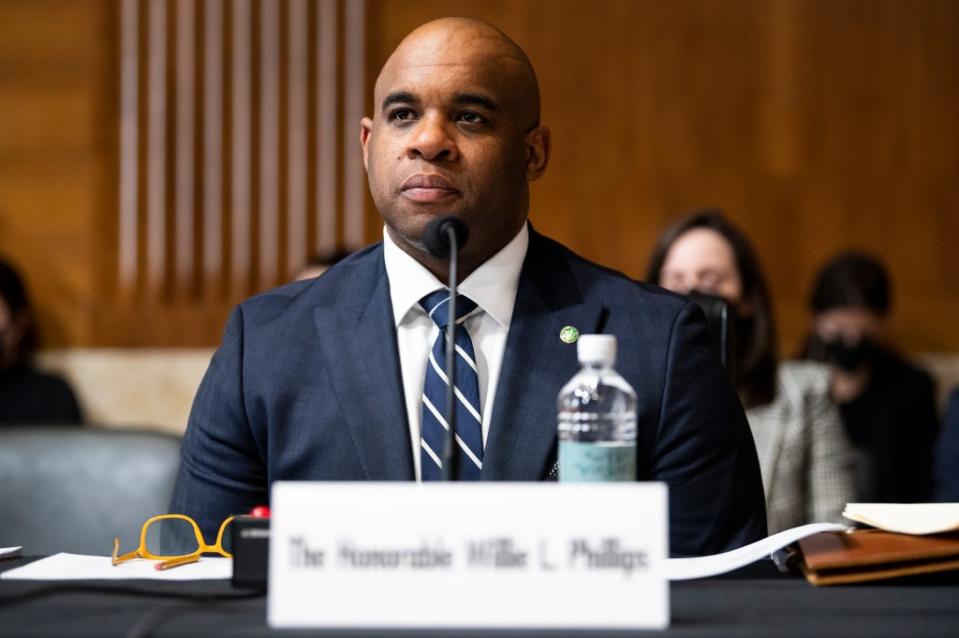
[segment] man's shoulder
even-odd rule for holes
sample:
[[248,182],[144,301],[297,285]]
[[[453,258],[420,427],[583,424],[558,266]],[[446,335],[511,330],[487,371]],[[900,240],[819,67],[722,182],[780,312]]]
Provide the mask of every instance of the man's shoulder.
[[652,284],[634,279],[625,273],[592,261],[578,254],[558,241],[537,233],[531,233],[531,239],[536,250],[550,259],[564,262],[575,279],[584,300],[601,302],[608,307],[628,307],[652,309],[673,316],[691,303],[687,298]]
[[241,313],[246,325],[270,323],[282,318],[294,318],[312,314],[315,307],[344,304],[363,299],[363,294],[369,295],[363,288],[369,286],[371,281],[375,281],[377,269],[382,268],[382,243],[378,242],[354,253],[333,266],[321,275],[313,278],[293,282],[256,294],[240,303],[236,312]]
[[[382,241],[356,252],[331,267],[321,275],[288,283],[257,294],[242,301],[238,307],[246,314],[256,314],[276,312],[295,308],[299,305],[311,306],[331,302],[357,283],[357,278],[376,270],[383,257]],[[354,294],[362,294],[358,289]]]

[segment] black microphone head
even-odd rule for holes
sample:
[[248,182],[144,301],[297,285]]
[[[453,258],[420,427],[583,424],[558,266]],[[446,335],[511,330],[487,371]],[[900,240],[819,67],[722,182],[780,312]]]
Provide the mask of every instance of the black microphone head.
[[423,237],[423,242],[429,252],[436,257],[445,258],[450,255],[450,248],[449,231],[452,230],[455,235],[458,249],[462,248],[466,243],[469,237],[469,229],[467,224],[460,218],[453,215],[448,215],[432,219],[426,226]]

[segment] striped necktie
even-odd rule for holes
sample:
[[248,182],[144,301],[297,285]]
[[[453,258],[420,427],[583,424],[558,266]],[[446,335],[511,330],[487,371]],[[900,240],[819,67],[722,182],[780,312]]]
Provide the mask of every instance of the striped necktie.
[[[421,476],[424,481],[442,479],[442,459],[448,432],[446,400],[448,384],[445,370],[446,330],[449,318],[448,291],[438,290],[424,297],[419,303],[439,328],[427,362],[422,405],[421,446]],[[456,373],[455,377],[457,452],[459,456],[459,480],[479,480],[483,455],[482,431],[477,370],[473,345],[463,321],[478,305],[464,295],[458,295],[456,303],[457,318],[455,327]]]

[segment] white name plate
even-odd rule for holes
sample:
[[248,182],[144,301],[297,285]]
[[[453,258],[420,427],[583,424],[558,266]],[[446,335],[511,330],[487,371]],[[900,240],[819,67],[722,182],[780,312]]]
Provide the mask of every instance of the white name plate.
[[669,625],[669,595],[665,572],[668,545],[666,484],[657,483],[553,484],[517,483],[334,483],[278,482],[273,486],[267,622],[273,627],[374,628],[596,628],[612,629],[663,628]]

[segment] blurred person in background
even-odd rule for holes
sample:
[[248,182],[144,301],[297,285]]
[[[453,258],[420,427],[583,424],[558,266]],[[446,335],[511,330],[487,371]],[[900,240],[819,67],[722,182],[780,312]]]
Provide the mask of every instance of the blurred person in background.
[[935,479],[937,500],[943,502],[959,502],[959,386],[951,392],[944,418],[936,452]]
[[734,317],[735,339],[732,370],[733,379],[746,412],[758,452],[766,499],[769,534],[810,522],[842,522],[841,512],[853,494],[850,449],[842,428],[838,411],[829,398],[828,368],[809,362],[779,362],[777,355],[776,335],[770,297],[755,252],[744,234],[715,209],[691,214],[670,226],[660,238],[651,258],[646,279],[682,295],[694,291],[725,298]]
[[7,262],[0,258],[0,425],[65,424],[79,424],[82,420],[77,400],[70,386],[61,378],[38,371],[33,366],[33,356],[40,344],[34,316],[25,285],[16,270]]
[[823,266],[816,277],[809,302],[813,323],[803,354],[807,359],[828,363],[833,371],[830,392],[832,398],[839,406],[847,434],[855,450],[857,499],[866,502],[925,502],[933,499],[933,452],[938,429],[934,383],[928,374],[908,363],[884,341],[885,327],[892,305],[892,293],[889,275],[878,259],[863,252],[850,251],[837,254]]

